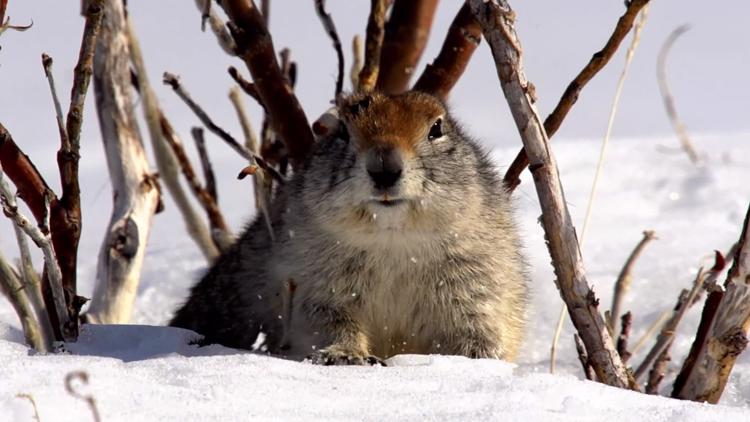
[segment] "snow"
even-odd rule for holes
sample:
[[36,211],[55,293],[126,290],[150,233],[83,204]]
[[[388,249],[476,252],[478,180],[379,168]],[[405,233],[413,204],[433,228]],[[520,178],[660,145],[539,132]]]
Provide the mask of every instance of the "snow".
[[[749,420],[750,414],[750,352],[741,355],[719,406],[714,406],[634,393],[583,380],[572,342],[572,325],[567,321],[561,341],[557,374],[549,375],[549,346],[560,305],[538,219],[539,209],[528,174],[515,198],[532,266],[532,312],[525,345],[517,363],[442,356],[397,356],[387,361],[389,367],[321,367],[215,346],[200,348],[191,344],[198,336],[186,330],[161,327],[205,268],[200,253],[188,239],[169,199],[166,214],[157,217],[144,266],[133,322],[140,325],[110,326],[84,326],[79,342],[66,345],[67,354],[37,355],[25,348],[17,319],[8,301],[0,298],[0,420],[25,421],[34,419],[31,404],[17,394],[33,395],[42,421],[91,420],[86,403],[66,393],[63,380],[70,371],[86,370],[90,383],[77,389],[93,396],[104,421],[129,420],[403,420],[644,421],[692,421]],[[634,312],[632,345],[664,310],[672,308],[681,288],[689,286],[699,266],[708,264],[713,250],[726,251],[737,238],[750,196],[750,145],[747,134],[706,135],[696,138],[698,149],[706,155],[706,164],[697,168],[677,149],[674,138],[615,139],[610,146],[583,253],[589,277],[605,311],[610,306],[612,285],[627,256],[647,229],[655,230],[660,240],[651,242],[636,265],[631,289],[623,308]],[[554,145],[570,210],[580,230],[599,146],[596,140],[556,140]],[[107,194],[84,197],[85,237],[81,244],[80,293],[91,294],[97,253],[109,206]],[[231,184],[238,162],[231,154],[216,155],[216,169],[228,172],[219,197],[233,227],[239,227],[251,209],[247,184]],[[689,310],[672,350],[672,363],[663,387],[666,394],[690,345],[700,316],[700,305]],[[88,162],[82,168],[84,193],[102,191],[103,163]],[[3,253],[11,257],[16,255],[7,222],[1,229]],[[517,148],[504,148],[493,153],[497,163],[510,163]],[[650,341],[630,360],[637,365],[651,345]]]

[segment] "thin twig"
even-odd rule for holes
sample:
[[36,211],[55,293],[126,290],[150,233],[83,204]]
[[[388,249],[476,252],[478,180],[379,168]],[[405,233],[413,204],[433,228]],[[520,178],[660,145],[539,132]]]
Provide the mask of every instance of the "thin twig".
[[671,317],[662,328],[660,333],[654,345],[642,362],[635,371],[635,377],[636,381],[640,380],[646,373],[656,360],[658,356],[668,349],[671,344],[679,324],[689,308],[692,306],[703,284],[705,273],[702,267],[698,272],[690,291],[683,290],[674,309]]
[[204,33],[205,32],[206,22],[209,20],[211,12],[211,6],[212,0],[205,0],[204,3],[202,11],[201,22],[201,29]]
[[78,381],[85,386],[89,384],[89,374],[84,371],[75,371],[66,374],[64,381],[66,391],[73,397],[82,400],[86,402],[92,414],[92,416],[95,422],[100,422],[101,418],[98,409],[95,398],[91,394],[87,395],[81,394],[73,384],[74,381]]
[[49,86],[55,110],[61,144],[66,146],[68,143],[67,136],[67,132],[63,118],[63,111],[58,97],[52,72],[53,59],[44,52],[42,55],[42,61],[43,67]]
[[165,141],[169,146],[174,154],[181,170],[183,176],[194,195],[206,213],[210,226],[211,238],[219,251],[225,251],[233,243],[231,231],[221,211],[212,195],[199,181],[184,148],[182,143],[167,120],[162,114],[160,119],[161,129]]
[[199,127],[193,127],[190,131],[195,142],[204,176],[205,186],[206,191],[210,194],[216,203],[218,204],[218,196],[213,168],[209,158],[205,143],[203,129]]
[[[632,41],[627,51],[623,68],[619,78],[617,84],[608,119],[606,131],[601,145],[600,152],[589,196],[581,234],[581,239],[585,239],[588,231],[589,223],[596,195],[598,183],[600,179],[605,159],[606,152],[613,126],[625,80],[636,49],[640,40],[640,35],[647,19],[648,5],[645,5],[640,14],[640,18],[636,24],[633,33]],[[612,318],[616,318],[615,314]]]
[[44,235],[44,230],[34,225],[19,211],[13,194],[4,178],[4,173],[0,165],[0,199],[2,199],[2,207],[6,216],[14,221],[16,225],[22,229],[34,242],[43,252],[46,272],[48,277],[56,313],[57,314],[61,332],[67,332],[63,329],[69,321],[65,296],[63,291],[62,276],[51,240],[49,232]]
[[364,48],[362,39],[360,35],[355,35],[352,39],[352,64],[350,70],[350,80],[351,86],[352,91],[356,91],[359,86],[359,74],[363,67],[363,50]]
[[[635,28],[632,42],[627,52],[625,64],[620,76],[618,82],[609,116],[607,128],[602,144],[589,196],[579,241],[580,241],[581,248],[585,242],[596,194],[598,182],[600,178],[603,167],[606,149],[608,145],[614,119],[627,72],[640,38],[640,33],[646,21],[647,4],[641,14],[641,18]],[[556,350],[556,346],[559,339],[559,331],[556,331],[556,335],[553,340],[553,345],[552,350]],[[612,327],[611,319],[606,322],[612,334],[616,332]],[[547,128],[547,121],[545,121],[545,130],[547,131],[548,137],[552,135]],[[508,174],[512,171],[513,164],[508,171]],[[525,155],[525,150],[520,151]],[[506,185],[508,182],[506,174]],[[547,118],[549,120],[552,115]]]
[[643,237],[631,253],[619,274],[614,286],[614,291],[610,316],[609,324],[612,332],[615,333],[619,331],[617,321],[619,321],[622,304],[625,295],[630,287],[632,278],[631,275],[636,262],[647,245],[651,240],[656,239],[655,231],[651,230],[643,231]]
[[[626,11],[619,19],[610,37],[603,48],[592,56],[590,60],[568,86],[553,111],[544,121],[544,126],[549,139],[555,134],[563,121],[578,99],[580,94],[587,83],[609,62],[632,27],[640,11],[651,0],[633,0],[628,2]],[[504,176],[505,184],[511,191],[520,184],[520,175],[529,164],[527,153],[521,149]]]
[[265,107],[255,85],[244,78],[235,67],[232,66],[228,68],[228,72],[230,75],[240,87],[243,91],[251,97],[265,110]]
[[364,64],[359,72],[358,79],[358,85],[354,85],[354,90],[368,92],[373,90],[378,78],[381,57],[381,53],[385,31],[385,18],[386,12],[391,1],[389,0],[371,0],[371,8],[367,23],[364,60]]
[[680,141],[682,148],[688,156],[693,164],[698,164],[699,160],[698,154],[693,146],[687,131],[676,110],[673,97],[668,86],[666,70],[666,61],[673,45],[678,38],[690,29],[690,25],[685,24],[678,27],[671,33],[660,49],[657,60],[657,78],[659,88],[669,120]]
[[255,81],[263,81],[257,85],[262,102],[266,106],[271,125],[284,142],[292,165],[296,167],[302,165],[314,144],[314,137],[309,123],[296,95],[286,87],[286,81],[276,59],[272,38],[265,24],[263,17],[252,0],[223,0],[221,4],[231,21],[228,25],[237,45],[238,56],[242,58]]
[[640,350],[650,339],[656,332],[661,330],[665,323],[672,313],[672,310],[667,309],[661,313],[657,319],[649,326],[644,334],[640,337],[631,351],[631,355],[637,354]]
[[344,57],[341,43],[333,20],[330,13],[327,13],[325,9],[325,0],[315,0],[316,11],[326,31],[331,39],[337,55],[338,70],[335,89],[335,99],[341,94],[343,88],[344,70]]
[[628,313],[623,314],[621,320],[622,321],[620,334],[619,334],[617,342],[617,350],[624,364],[628,364],[627,363],[632,354],[628,350],[628,342],[630,335],[632,323],[632,316],[631,312],[626,312]]
[[550,349],[550,365],[549,369],[551,374],[554,374],[556,369],[556,364],[557,352],[560,338],[564,323],[566,319],[567,311],[567,307],[565,303],[562,304],[559,315],[557,321]]
[[[130,57],[138,76],[137,85],[143,104],[142,108],[147,125],[155,158],[161,179],[174,201],[180,213],[188,233],[200,250],[208,262],[213,262],[219,255],[222,249],[215,241],[214,236],[193,206],[179,179],[180,169],[183,174],[192,172],[192,168],[184,152],[180,158],[176,149],[181,148],[181,143],[160,107],[157,97],[150,84],[139,42],[130,18],[127,18],[125,34],[130,48]],[[194,188],[193,192],[209,216],[209,221],[223,229],[228,229],[215,204],[207,204]],[[186,175],[189,185],[192,180]],[[191,167],[186,171],[186,165]]]
[[574,333],[574,341],[576,348],[579,360],[582,366],[586,379],[591,380],[595,380],[596,378],[594,371],[589,362],[588,356],[584,345],[579,335]]
[[657,395],[659,391],[659,386],[666,375],[666,371],[669,363],[671,361],[670,348],[674,339],[671,339],[660,355],[657,358],[648,374],[647,384],[645,388],[645,393],[648,394]]
[[19,319],[27,345],[42,353],[50,350],[53,338],[44,334],[37,318],[38,312],[29,296],[28,285],[24,284],[12,266],[0,251],[0,293],[5,295],[13,307]]
[[19,32],[23,32],[33,27],[33,20],[27,25],[11,25],[9,16],[4,22],[0,18],[0,35],[9,29],[14,30]]
[[[15,394],[17,398],[24,398],[28,400],[31,404],[34,411],[34,419],[38,422],[40,422],[40,419],[36,402],[34,398],[31,394],[25,393],[24,393]],[[4,0],[0,0],[1,1],[6,1]]]
[[264,159],[257,154],[249,150],[242,145],[226,131],[214,123],[204,110],[200,107],[184,89],[179,81],[177,76],[168,72],[164,72],[163,82],[172,87],[174,91],[188,106],[201,121],[207,129],[218,136],[240,155],[248,161],[255,161],[257,165],[270,173],[278,182],[282,184],[286,182],[285,178],[272,167],[267,164]]
[[215,9],[210,7],[210,3],[214,0],[195,0],[196,6],[202,15],[201,27],[204,32],[205,30],[205,23],[208,22],[212,32],[213,32],[220,47],[230,56],[236,56],[236,43],[229,32],[223,19],[216,13]]
[[482,34],[480,26],[474,17],[468,5],[464,3],[448,29],[448,33],[439,54],[433,62],[427,66],[412,89],[430,93],[446,100],[450,91],[460,78],[469,62],[474,52],[480,43]]
[[260,143],[246,111],[240,95],[239,90],[235,87],[229,91],[229,97],[234,107],[238,117],[245,141],[245,147],[252,152],[258,153]]

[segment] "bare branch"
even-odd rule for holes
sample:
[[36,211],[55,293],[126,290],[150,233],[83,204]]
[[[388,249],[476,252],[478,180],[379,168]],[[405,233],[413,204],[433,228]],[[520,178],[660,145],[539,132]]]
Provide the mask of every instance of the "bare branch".
[[64,382],[66,391],[72,396],[78,399],[85,401],[91,412],[94,422],[100,422],[101,418],[96,403],[96,401],[92,395],[87,395],[81,394],[73,384],[74,380],[76,380],[84,385],[89,384],[89,374],[84,371],[76,371],[66,374]]
[[678,326],[687,311],[695,301],[703,284],[705,273],[702,267],[696,276],[692,287],[690,291],[686,290],[682,291],[676,305],[670,318],[662,328],[654,345],[642,362],[635,371],[635,376],[636,380],[640,380],[663,352],[669,349],[673,341]]
[[235,87],[229,91],[229,97],[236,111],[242,129],[245,142],[245,147],[252,152],[258,153],[259,149],[260,143],[245,109],[238,89]]
[[68,332],[67,328],[70,323],[62,281],[62,276],[51,240],[49,233],[45,234],[41,229],[30,222],[27,217],[20,213],[13,194],[9,186],[5,180],[2,167],[0,165],[0,197],[4,214],[26,233],[42,251],[44,256],[45,268],[51,289],[56,314],[60,325],[60,331],[64,333]]
[[195,3],[199,11],[201,11],[201,27],[204,32],[205,30],[205,24],[208,23],[217,40],[220,47],[230,56],[236,56],[236,45],[223,20],[210,5],[213,0],[195,0]]
[[301,165],[314,143],[313,135],[306,116],[297,98],[291,90],[287,89],[286,83],[275,56],[275,48],[262,16],[252,0],[224,0],[221,4],[231,21],[229,27],[237,44],[238,54],[244,61],[255,81],[262,81],[257,87],[263,104],[266,106],[270,120],[275,132],[282,138],[287,148],[289,157],[294,166]]
[[28,400],[31,404],[34,412],[34,419],[36,422],[40,422],[41,420],[40,419],[38,410],[36,402],[34,398],[31,394],[24,393],[15,394],[17,398],[24,398]]
[[175,92],[182,99],[201,121],[207,129],[218,136],[228,144],[231,148],[248,161],[255,161],[257,165],[270,173],[275,179],[281,183],[285,183],[285,178],[272,167],[267,164],[263,158],[244,147],[226,131],[214,123],[204,110],[200,107],[184,89],[179,81],[177,76],[165,71],[163,78],[163,82],[172,87]]
[[27,291],[28,284],[22,282],[19,277],[5,257],[0,253],[0,292],[6,296],[13,307],[20,320],[26,343],[31,347],[40,352],[46,352],[50,350],[53,339],[50,333],[45,337],[40,322],[37,318],[37,313]]
[[453,87],[460,78],[472,56],[481,41],[482,32],[480,26],[474,17],[468,4],[464,3],[451,24],[440,52],[432,64],[428,64],[413,88],[415,90],[426,92],[445,99]]
[[326,31],[331,39],[337,55],[338,70],[334,98],[337,98],[341,93],[343,88],[344,70],[344,57],[341,43],[333,20],[330,13],[327,13],[325,9],[325,0],[315,0],[316,11]]
[[239,72],[235,67],[232,66],[227,69],[230,75],[245,93],[251,97],[265,110],[265,106],[262,101],[258,92],[257,87],[253,83],[246,80]]
[[605,322],[598,309],[598,300],[587,281],[578,243],[559,179],[557,167],[543,126],[528,91],[529,84],[523,71],[520,45],[514,26],[514,14],[506,0],[470,0],[469,4],[483,29],[483,34],[490,46],[495,62],[500,82],[525,147],[533,164],[531,168],[542,210],[542,221],[560,293],[567,305],[572,320],[586,347],[589,359],[599,381],[609,385],[627,388],[631,386],[628,374],[615,348]]
[[[155,159],[161,179],[177,205],[188,233],[199,248],[208,262],[213,262],[220,253],[220,247],[215,243],[210,231],[192,205],[187,195],[179,181],[179,172],[181,167],[183,174],[192,172],[192,168],[187,172],[186,165],[191,166],[183,150],[182,158],[178,156],[181,143],[160,107],[156,96],[149,82],[139,42],[136,35],[130,18],[127,18],[126,33],[128,39],[130,55],[137,75],[137,86],[143,102],[143,112],[148,128]],[[215,222],[211,218],[218,218],[215,212],[211,212],[193,189],[209,216],[210,221]],[[215,202],[211,210],[215,211]],[[223,224],[223,230],[228,227]],[[191,180],[187,177],[189,185]]]
[[407,90],[410,79],[423,52],[427,42],[438,1],[434,0],[395,0],[388,21],[385,25],[385,34],[383,40],[377,83],[377,89],[389,94],[402,92]]
[[355,35],[352,40],[352,64],[350,70],[350,80],[352,91],[358,90],[359,84],[359,74],[363,67],[363,50],[364,48],[362,39],[359,35]]
[[54,78],[52,71],[53,59],[44,52],[42,55],[42,62],[46,78],[47,78],[55,110],[59,133],[61,140],[61,145],[65,145],[69,144],[67,137],[67,132],[63,118],[63,112],[55,86]]
[[623,315],[621,319],[622,323],[621,326],[621,330],[617,340],[617,350],[623,362],[623,364],[627,364],[628,360],[632,355],[628,350],[628,342],[631,330],[632,322],[632,316],[631,312],[628,312]]
[[371,0],[371,9],[366,30],[366,42],[364,60],[364,64],[359,72],[357,85],[353,85],[353,89],[359,91],[368,92],[373,90],[378,79],[381,56],[381,52],[385,33],[385,15],[391,0]]
[[[628,2],[626,11],[619,19],[612,34],[603,48],[593,55],[591,59],[567,87],[554,110],[544,121],[544,125],[547,136],[551,138],[556,132],[572,107],[576,102],[585,85],[609,62],[629,32],[642,8],[646,6],[650,0],[633,0]],[[512,190],[520,184],[520,174],[530,164],[526,152],[522,149],[518,154],[505,174],[504,180],[507,187]]]
[[205,144],[205,140],[202,127],[192,127],[191,133],[196,145],[197,150],[200,158],[201,166],[203,171],[206,191],[211,195],[214,200],[218,205],[218,195],[216,187],[215,177]]
[[203,208],[208,218],[210,226],[210,238],[212,243],[219,252],[225,251],[233,242],[233,237],[230,229],[223,215],[214,198],[210,192],[202,186],[197,177],[190,161],[179,138],[163,114],[160,117],[161,132],[167,144],[170,146],[173,153],[187,183],[194,195]]
[[699,158],[697,153],[693,146],[684,124],[678,116],[674,102],[674,99],[669,89],[666,71],[666,61],[670,51],[674,43],[679,37],[690,29],[690,25],[686,24],[678,27],[671,33],[660,49],[657,60],[657,77],[659,88],[669,120],[680,141],[682,148],[688,156],[693,164],[699,163]]
[[659,391],[659,387],[666,374],[668,364],[671,360],[670,351],[669,347],[671,346],[672,340],[670,343],[657,358],[653,365],[652,369],[649,371],[647,384],[645,390],[646,394],[658,395]]
[[203,6],[201,20],[201,29],[204,33],[207,20],[210,18],[212,0],[207,0],[209,1],[205,1]]
[[629,289],[631,284],[631,274],[637,260],[649,242],[657,237],[652,229],[643,232],[643,237],[631,253],[619,274],[614,286],[614,291],[609,323],[612,332],[615,333],[620,330],[616,322],[619,321],[623,298]]
[[672,397],[697,401],[718,402],[723,392],[738,355],[746,349],[748,342],[748,333],[750,329],[750,206],[745,219],[732,266],[728,273],[723,292],[717,288],[711,292],[706,302],[697,334],[690,352],[674,385]]

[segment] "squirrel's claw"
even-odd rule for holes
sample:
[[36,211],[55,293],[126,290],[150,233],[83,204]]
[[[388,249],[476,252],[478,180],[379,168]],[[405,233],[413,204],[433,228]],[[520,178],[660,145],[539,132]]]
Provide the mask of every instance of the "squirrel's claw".
[[306,358],[311,364],[329,366],[356,365],[361,366],[367,365],[374,366],[387,366],[383,360],[375,356],[369,355],[363,355],[355,353],[348,353],[337,350],[323,349],[313,353]]

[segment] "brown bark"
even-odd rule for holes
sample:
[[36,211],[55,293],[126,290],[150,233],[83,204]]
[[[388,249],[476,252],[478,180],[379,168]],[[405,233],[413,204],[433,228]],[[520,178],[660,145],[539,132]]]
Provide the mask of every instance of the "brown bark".
[[293,166],[299,166],[312,148],[314,140],[307,118],[297,98],[287,84],[277,61],[271,36],[268,31],[262,15],[252,0],[222,0],[221,4],[231,21],[230,28],[237,44],[238,55],[243,59],[254,80],[263,103],[266,107],[274,130],[284,141]]
[[697,334],[689,354],[674,386],[672,397],[703,402],[718,403],[738,355],[744,351],[747,346],[750,329],[750,208],[749,206],[744,222],[742,231],[734,257],[734,263],[728,273],[723,292],[718,289],[712,292],[706,302]]
[[659,356],[669,349],[673,341],[677,329],[685,314],[690,307],[694,304],[703,284],[705,274],[702,267],[698,273],[690,290],[685,289],[681,293],[674,308],[672,315],[662,328],[653,347],[636,370],[635,375],[636,380],[641,379],[646,373]]
[[[554,110],[544,121],[544,125],[547,135],[551,138],[556,132],[572,107],[576,102],[585,85],[609,62],[632,27],[637,16],[650,0],[632,0],[627,5],[626,11],[619,19],[612,34],[603,48],[592,56],[590,60],[567,87]],[[504,180],[507,187],[512,190],[520,184],[520,175],[529,164],[529,160],[526,151],[521,149],[505,174]]]
[[218,205],[218,196],[213,168],[205,144],[203,129],[199,127],[192,127],[191,132],[198,152],[205,183],[205,189]]
[[621,330],[617,340],[617,350],[623,362],[623,364],[627,364],[628,360],[633,355],[628,350],[628,343],[630,335],[632,324],[632,315],[630,311],[622,315],[621,322]]
[[371,0],[371,8],[366,29],[366,34],[364,64],[359,72],[357,90],[365,92],[373,91],[378,78],[382,47],[385,33],[385,14],[392,0]]
[[6,10],[7,8],[7,1],[9,0],[0,0],[0,25],[4,24]]
[[399,93],[407,90],[410,79],[414,72],[428,40],[433,19],[439,0],[395,0],[388,21],[385,26],[385,33],[382,46],[377,83],[377,89],[389,94]]
[[531,168],[542,211],[542,221],[560,293],[568,308],[571,318],[585,346],[589,361],[601,383],[628,389],[631,385],[628,374],[615,348],[605,322],[598,309],[599,302],[587,281],[578,242],[564,196],[555,159],[550,148],[546,133],[528,91],[529,84],[523,71],[521,47],[513,24],[515,15],[506,0],[496,0],[488,2],[481,0],[470,0],[469,4],[483,29],[483,34],[490,46],[495,62],[500,83],[523,142],[532,163]]
[[426,92],[445,99],[463,73],[474,52],[480,43],[482,34],[481,27],[476,20],[468,4],[464,4],[460,9],[449,28],[448,33],[439,54],[432,64],[428,64],[413,88],[415,90]]
[[[182,173],[189,187],[205,211],[212,231],[212,238],[215,238],[213,232],[217,230],[229,237],[231,236],[229,227],[211,192],[200,183],[193,167],[185,151],[182,143],[177,136],[167,119],[162,114],[159,118],[164,139],[171,148],[176,158]],[[224,250],[228,245],[217,244],[220,250]]]

